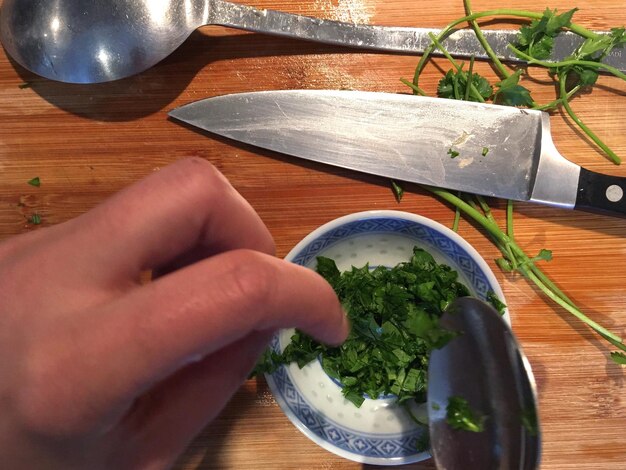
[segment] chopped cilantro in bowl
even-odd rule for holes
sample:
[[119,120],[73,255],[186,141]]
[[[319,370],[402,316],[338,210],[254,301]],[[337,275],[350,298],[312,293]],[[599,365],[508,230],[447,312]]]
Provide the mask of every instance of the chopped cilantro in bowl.
[[426,397],[428,358],[431,350],[442,346],[455,334],[440,327],[438,320],[448,305],[457,298],[469,295],[469,289],[458,281],[458,273],[445,264],[437,263],[431,254],[419,247],[414,247],[411,259],[392,267],[378,266],[371,269],[368,264],[341,273],[331,258],[317,257],[317,271],[333,286],[351,322],[351,331],[347,340],[339,347],[328,347],[297,330],[282,354],[267,358],[269,371],[276,365],[295,362],[301,367],[319,357],[324,372],[341,384],[344,396],[359,408],[366,397],[376,398],[380,396],[394,395],[400,403],[409,399],[425,402]]
[[[329,348],[292,329],[278,331],[255,373],[263,373],[278,404],[295,426],[315,442],[334,453],[359,462],[372,464],[411,463],[429,458],[426,427],[428,411],[426,404],[428,349],[445,343],[451,333],[440,330],[437,319],[448,304],[458,296],[468,294],[486,301],[491,291],[503,303],[502,290],[487,263],[463,238],[448,228],[427,218],[405,212],[384,210],[350,214],[321,226],[298,243],[286,257],[288,261],[319,271],[337,291],[351,319],[352,331],[347,341],[339,347]],[[361,287],[358,294],[350,295],[351,283]],[[282,365],[288,355],[293,362]]]

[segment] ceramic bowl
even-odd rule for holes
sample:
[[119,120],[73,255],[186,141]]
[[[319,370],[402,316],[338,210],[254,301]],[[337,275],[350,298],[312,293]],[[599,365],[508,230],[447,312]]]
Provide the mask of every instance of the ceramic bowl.
[[[323,371],[318,360],[301,369],[295,364],[280,367],[275,373],[265,376],[278,404],[296,427],[318,445],[340,456],[361,463],[379,465],[401,465],[420,461],[431,457],[429,452],[416,450],[424,429],[411,420],[405,410],[395,404],[393,398],[372,399],[367,398],[361,407],[357,408],[343,397],[340,386]],[[491,290],[504,302],[503,293],[492,271],[482,257],[457,233],[434,221],[414,214],[396,211],[367,211],[348,215],[329,222],[313,231],[291,250],[285,259],[315,270],[317,255],[334,259],[340,271],[349,270],[352,266],[361,267],[367,263],[373,266],[383,265],[390,267],[410,259],[414,245],[424,248],[439,262],[447,264],[459,273],[459,280],[467,286],[472,295],[484,300]],[[274,336],[270,346],[280,352],[289,342],[294,330],[282,330]],[[413,411],[427,420],[426,406],[415,404]]]

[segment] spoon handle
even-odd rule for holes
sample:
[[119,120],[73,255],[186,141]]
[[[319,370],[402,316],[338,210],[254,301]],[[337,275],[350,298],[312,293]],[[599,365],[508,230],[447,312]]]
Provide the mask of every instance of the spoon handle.
[[[259,9],[222,0],[208,0],[207,16],[205,23],[256,32],[355,48],[413,54],[422,54],[432,42],[428,33],[439,34],[438,29],[365,25],[327,20],[286,13],[273,10]],[[487,54],[471,29],[460,29],[447,37],[442,43],[452,56],[463,57],[487,58]],[[515,62],[523,62],[508,49],[508,44],[516,42],[518,32],[514,30],[484,30],[483,34],[500,59]],[[556,38],[552,60],[561,60],[572,52],[582,41],[580,37],[570,32],[563,32]],[[622,70],[626,69],[626,54],[622,57],[621,50],[619,55],[605,57],[605,62]],[[432,53],[436,55],[442,55],[437,48]]]

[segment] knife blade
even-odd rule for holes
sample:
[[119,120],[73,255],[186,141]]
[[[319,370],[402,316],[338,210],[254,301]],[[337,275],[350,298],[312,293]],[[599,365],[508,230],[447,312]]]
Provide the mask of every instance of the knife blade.
[[400,94],[354,91],[324,90],[287,90],[231,94],[200,100],[172,110],[169,115],[173,118],[212,133],[258,147],[309,160],[393,179],[500,198],[541,203],[564,208],[607,213],[616,216],[626,216],[626,178],[594,173],[571,162],[559,154],[551,138],[549,114],[543,112],[503,106]]
[[[411,54],[422,54],[433,44],[429,34],[439,36],[441,30],[426,28],[383,26],[337,21],[292,14],[274,10],[256,8],[228,2],[213,0],[209,23],[256,32],[354,48]],[[468,28],[455,30],[441,40],[443,47],[454,57],[487,59],[487,53],[477,38],[473,30]],[[507,47],[518,42],[519,30],[482,29],[483,36],[500,60],[525,63]],[[560,61],[571,55],[582,43],[584,39],[577,34],[570,31],[561,31],[554,40],[554,44],[551,55],[546,60],[550,62]],[[626,53],[616,47],[601,61],[626,73]],[[435,55],[443,55],[437,47],[431,54]],[[610,32],[592,31],[592,33],[602,35]]]

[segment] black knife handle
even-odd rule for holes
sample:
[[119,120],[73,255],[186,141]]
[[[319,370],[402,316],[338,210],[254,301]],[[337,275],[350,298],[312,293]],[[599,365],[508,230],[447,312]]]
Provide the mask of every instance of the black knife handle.
[[597,173],[581,168],[578,185],[577,196],[575,208],[585,211],[603,213],[609,215],[621,217],[626,217],[626,178]]

